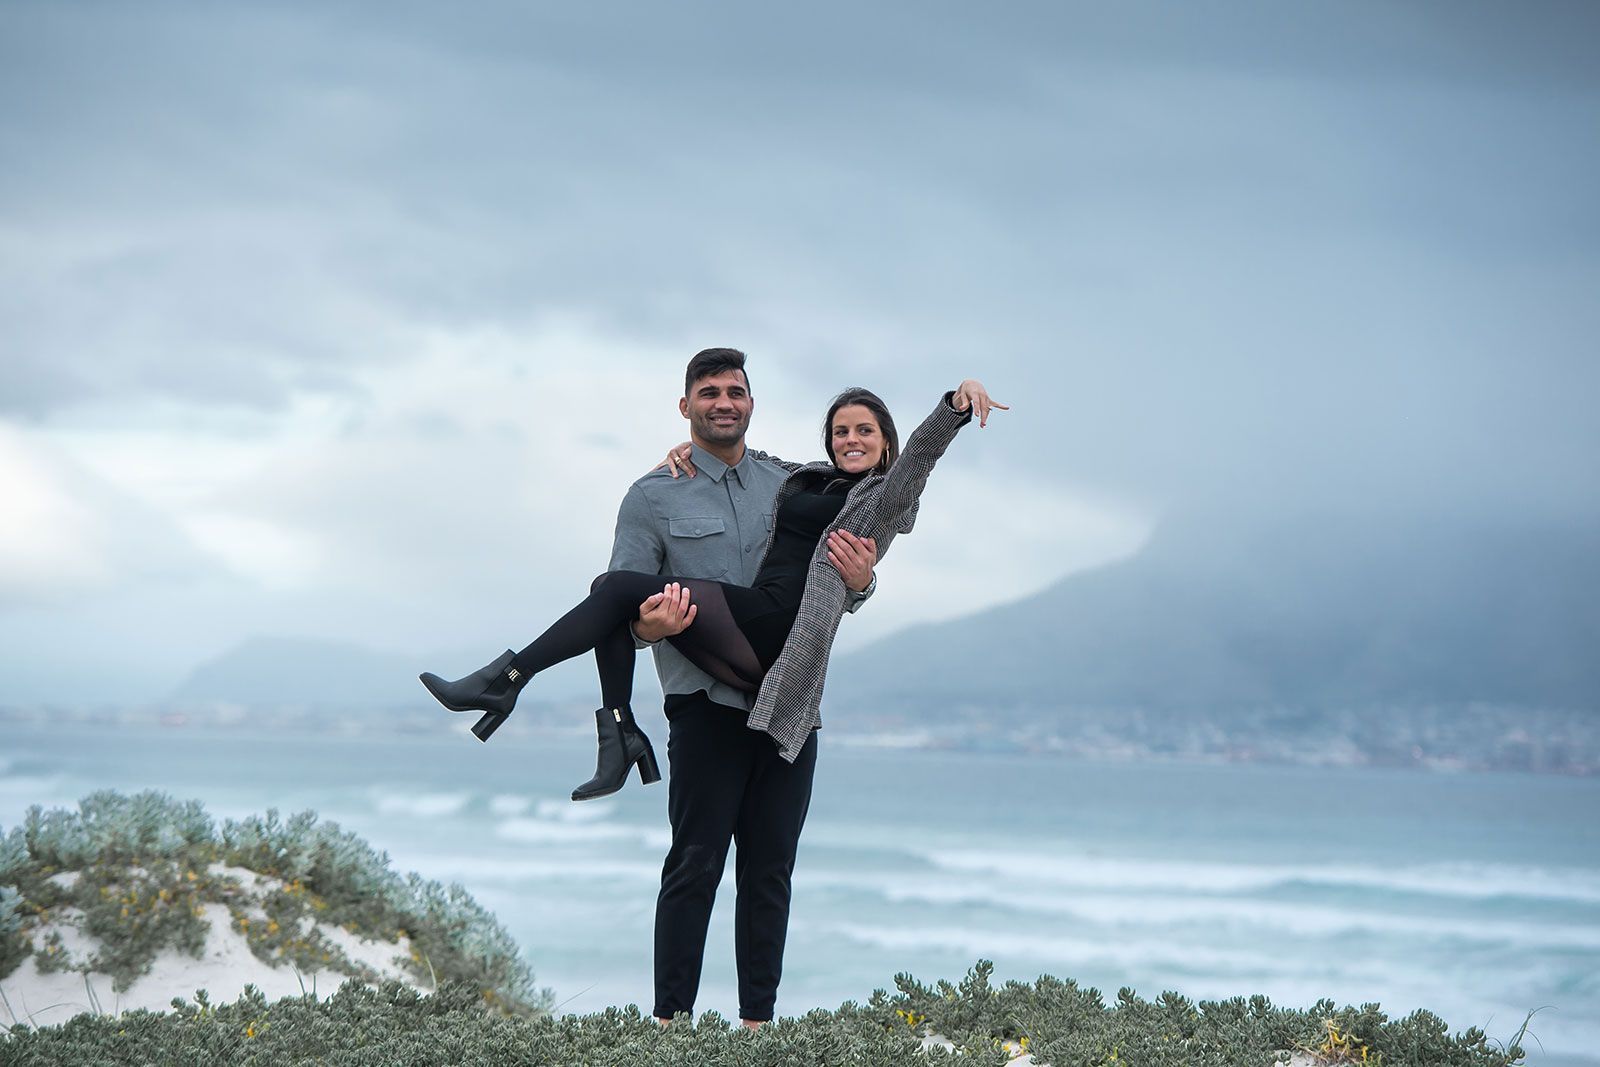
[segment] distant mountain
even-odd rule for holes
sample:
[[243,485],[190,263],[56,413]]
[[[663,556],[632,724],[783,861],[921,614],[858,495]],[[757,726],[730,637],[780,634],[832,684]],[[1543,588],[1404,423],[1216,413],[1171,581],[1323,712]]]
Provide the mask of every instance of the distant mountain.
[[374,707],[415,702],[419,693],[425,696],[416,680],[418,669],[414,660],[348,643],[284,637],[255,637],[196,667],[170,698],[178,706],[227,703],[256,707]]
[[1144,551],[1126,561],[1068,577],[1030,598],[950,622],[912,627],[837,660],[828,679],[830,708],[896,710],[972,707],[1215,709],[1271,706],[1305,708],[1483,702],[1600,711],[1600,532],[1591,527],[1344,520],[1298,519],[1240,533],[1223,522],[1179,521],[1160,529]]
[[[1600,712],[1600,531],[1594,528],[1341,520],[1299,519],[1239,532],[1226,522],[1182,521],[1164,526],[1138,556],[1070,577],[1027,599],[952,621],[909,628],[833,662],[828,681],[829,711],[901,711],[930,716],[970,709],[1143,709],[1151,712],[1258,708],[1319,709],[1483,703]],[[253,708],[436,711],[415,678],[420,669],[465,673],[479,666],[495,649],[418,658],[338,642],[260,636],[196,668],[170,699],[177,706],[235,704]],[[593,659],[583,656],[540,677],[535,703],[584,702],[595,694]],[[658,705],[655,675],[647,656],[639,658],[635,707]],[[882,580],[894,582],[892,562]]]
[[[448,676],[469,673],[491,658],[498,649],[478,649],[476,653],[449,652],[422,657],[379,651],[353,643],[294,637],[255,637],[196,667],[167,701],[179,708],[225,704],[268,710],[311,710],[331,708],[379,711],[407,708],[434,715],[439,709],[416,678],[426,668]],[[532,702],[568,702],[598,695],[592,658],[581,657],[541,674]],[[655,699],[654,671],[648,657],[641,657],[637,670],[637,702]]]

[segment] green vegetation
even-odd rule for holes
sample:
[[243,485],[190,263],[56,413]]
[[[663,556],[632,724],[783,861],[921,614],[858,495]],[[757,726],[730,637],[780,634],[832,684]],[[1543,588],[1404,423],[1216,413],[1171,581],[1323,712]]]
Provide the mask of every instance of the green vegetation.
[[[297,996],[270,1003],[253,987],[232,1004],[213,1005],[203,990],[167,1012],[86,1013],[57,1026],[37,1027],[12,1013],[0,1030],[0,1060],[9,1066],[177,1063],[381,1065],[439,1064],[736,1067],[891,1067],[918,1062],[998,1067],[1022,1049],[1050,1067],[1264,1067],[1297,1051],[1321,1064],[1370,1064],[1385,1067],[1509,1067],[1522,1062],[1521,1032],[1503,1047],[1475,1029],[1451,1036],[1442,1020],[1425,1011],[1392,1021],[1373,1004],[1341,1008],[1324,1000],[1305,1010],[1275,1007],[1263,996],[1197,1003],[1171,992],[1146,1002],[1125,988],[1108,1004],[1097,990],[1049,977],[994,987],[991,964],[981,960],[958,984],[923,985],[907,974],[895,977],[896,992],[777,1022],[752,1034],[712,1013],[662,1028],[632,1005],[585,1016],[552,1017],[509,937],[463,890],[392,873],[387,856],[307,812],[282,821],[274,813],[216,827],[200,806],[155,794],[96,793],[74,812],[30,810],[24,825],[0,837],[0,979],[33,955],[41,968],[108,971],[123,989],[166,947],[197,954],[203,949],[207,907],[223,906],[260,958],[373,979],[345,959],[308,919],[386,937],[405,934],[416,947],[412,973],[441,983],[431,996],[399,982],[346,982],[332,997]],[[74,960],[42,924],[67,917],[101,946],[91,960]],[[954,1049],[924,1045],[930,1033],[949,1039]]]
[[[1340,1009],[1325,1001],[1304,1012],[1273,1007],[1263,997],[1194,1003],[1172,993],[1146,1002],[1124,989],[1108,1007],[1097,992],[1051,978],[993,988],[989,964],[981,961],[959,985],[925,986],[899,975],[897,994],[875,993],[868,1003],[786,1019],[752,1034],[710,1012],[695,1022],[684,1016],[664,1030],[633,1006],[584,1016],[511,1016],[487,1010],[473,986],[451,983],[429,997],[395,982],[376,989],[350,981],[328,1000],[294,996],[270,1005],[253,989],[230,1005],[212,1006],[203,994],[167,1013],[132,1012],[119,1017],[87,1015],[44,1029],[15,1028],[0,1047],[11,1067],[69,1064],[225,1063],[265,1067],[287,1063],[417,1065],[456,1063],[492,1065],[584,1064],[593,1067],[657,1064],[687,1067],[894,1067],[919,1062],[1000,1067],[1020,1046],[1054,1067],[1265,1067],[1295,1050],[1317,1053],[1321,1064],[1363,1063],[1397,1067],[1500,1067],[1521,1062],[1520,1048],[1493,1048],[1477,1030],[1451,1037],[1440,1020],[1425,1012],[1391,1022],[1374,1005]],[[921,1048],[927,1031],[948,1036],[956,1049]]]
[[29,954],[31,946],[22,933],[23,916],[22,911],[23,903],[20,892],[13,886],[0,886],[0,978],[12,972]]
[[[23,825],[0,837],[0,979],[33,954],[41,969],[97,971],[112,975],[114,990],[123,991],[147,971],[159,952],[171,948],[199,957],[207,937],[206,905],[223,906],[258,958],[308,972],[330,970],[368,981],[379,978],[370,968],[349,960],[318,928],[321,923],[380,940],[410,939],[411,954],[402,964],[422,983],[451,980],[468,983],[483,998],[512,1013],[536,1013],[548,1005],[548,994],[538,990],[510,935],[462,889],[393,872],[387,856],[308,811],[283,820],[274,812],[216,826],[197,801],[180,802],[155,791],[133,796],[101,791],[82,800],[77,811],[30,809]],[[29,935],[52,922],[66,922],[96,941],[97,949],[89,959],[70,959],[58,934]]]

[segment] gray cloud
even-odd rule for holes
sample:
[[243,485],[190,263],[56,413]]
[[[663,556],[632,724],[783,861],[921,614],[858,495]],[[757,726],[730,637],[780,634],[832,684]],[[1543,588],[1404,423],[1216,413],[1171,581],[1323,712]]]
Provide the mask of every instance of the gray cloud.
[[[684,357],[704,343],[736,343],[751,351],[763,429],[810,421],[808,405],[855,381],[919,411],[929,388],[977,372],[1016,405],[999,446],[962,461],[1047,490],[1090,490],[1152,515],[1204,508],[1252,516],[1294,508],[1600,512],[1600,361],[1593,360],[1600,239],[1600,80],[1589,54],[1600,20],[1591,4],[1541,5],[1538,17],[1497,5],[1014,5],[980,14],[954,3],[758,9],[734,4],[476,5],[468,12],[423,5],[71,5],[13,2],[0,12],[0,415],[49,433],[108,410],[228,412],[239,436],[269,436],[309,395],[347,409],[346,440],[381,455],[386,434],[444,446],[472,427],[474,412],[424,400],[377,430],[362,414],[374,378],[416,364],[442,338],[544,338],[522,357],[529,435],[537,435],[540,376],[593,350],[563,351],[552,322],[631,352],[613,374],[658,375],[666,410]],[[242,480],[217,503],[324,535],[343,552],[389,537],[392,567],[440,550],[451,531],[423,522],[397,533],[394,472],[364,454],[344,472],[305,458],[306,485],[277,470]],[[584,440],[611,441],[609,397],[597,390]],[[518,535],[499,530],[481,552],[513,551]]]

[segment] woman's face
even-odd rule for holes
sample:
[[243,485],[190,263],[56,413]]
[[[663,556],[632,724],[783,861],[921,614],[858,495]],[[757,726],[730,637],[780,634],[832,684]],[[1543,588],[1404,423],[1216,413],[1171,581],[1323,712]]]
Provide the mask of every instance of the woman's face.
[[862,405],[841,406],[833,416],[831,428],[831,446],[835,465],[845,473],[856,474],[872,470],[878,463],[884,452],[885,446],[879,423],[870,409]]

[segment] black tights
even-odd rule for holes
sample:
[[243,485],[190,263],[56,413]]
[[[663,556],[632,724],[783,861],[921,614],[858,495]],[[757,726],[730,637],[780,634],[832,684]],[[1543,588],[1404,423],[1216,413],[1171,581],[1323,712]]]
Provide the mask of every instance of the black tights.
[[529,675],[594,649],[600,678],[603,704],[608,708],[630,708],[635,650],[629,623],[639,617],[639,604],[673,581],[688,588],[697,612],[691,627],[667,639],[690,661],[717,680],[745,692],[757,692],[765,673],[759,659],[734,617],[721,583],[703,579],[679,578],[633,571],[612,571],[595,578],[590,595],[515,656],[512,664]]

